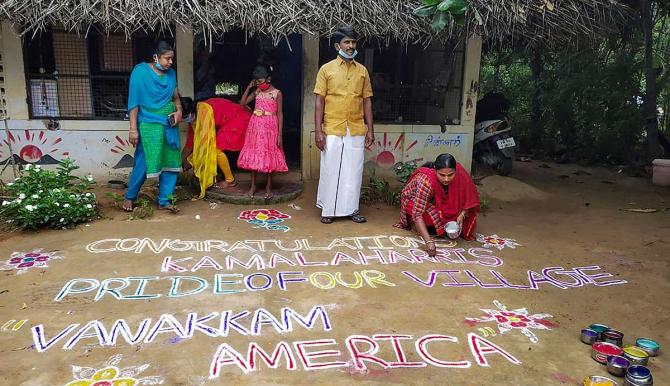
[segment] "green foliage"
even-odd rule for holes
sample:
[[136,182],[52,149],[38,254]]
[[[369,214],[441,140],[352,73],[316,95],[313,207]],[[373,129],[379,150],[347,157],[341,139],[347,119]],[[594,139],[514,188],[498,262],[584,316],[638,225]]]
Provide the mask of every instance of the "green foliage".
[[394,171],[398,180],[404,184],[407,182],[412,173],[416,170],[418,166],[414,160],[409,162],[400,162],[395,165]]
[[0,217],[7,223],[14,227],[34,230],[47,227],[56,229],[72,227],[78,223],[91,221],[99,216],[97,202],[95,194],[87,192],[95,182],[90,175],[85,178],[73,177],[72,172],[78,168],[72,160],[67,158],[58,165],[56,172],[43,169],[38,165],[27,164],[20,172],[20,176],[5,185],[4,199],[0,208]]
[[422,17],[432,17],[431,28],[436,33],[440,32],[448,25],[450,17],[457,24],[461,26],[464,25],[464,21],[465,13],[468,7],[468,0],[422,0],[423,5],[414,9],[413,13],[417,16]]
[[370,176],[369,185],[362,188],[361,199],[365,202],[371,203],[378,202],[383,202],[391,206],[399,206],[400,202],[401,189],[395,190],[391,188],[389,182],[375,175],[374,170],[370,170]]

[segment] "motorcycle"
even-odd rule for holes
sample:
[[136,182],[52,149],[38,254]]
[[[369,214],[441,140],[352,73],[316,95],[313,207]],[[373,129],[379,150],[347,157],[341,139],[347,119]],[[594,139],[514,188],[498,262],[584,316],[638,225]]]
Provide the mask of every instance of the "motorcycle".
[[494,169],[496,173],[502,176],[506,176],[511,173],[514,156],[514,150],[516,143],[514,139],[511,135],[511,126],[506,116],[509,106],[509,102],[502,94],[496,93],[487,93],[481,100],[477,102],[477,109],[475,123],[475,132],[473,154],[473,159],[483,165],[486,165]]

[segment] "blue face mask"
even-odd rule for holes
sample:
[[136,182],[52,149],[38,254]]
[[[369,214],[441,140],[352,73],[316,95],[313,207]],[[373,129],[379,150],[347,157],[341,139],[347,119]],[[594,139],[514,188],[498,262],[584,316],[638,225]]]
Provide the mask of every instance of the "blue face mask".
[[166,69],[161,65],[157,56],[155,54],[154,57],[154,64],[157,69],[161,71],[165,71]]
[[344,51],[345,50],[340,49],[338,52],[338,56],[339,55],[343,58],[349,60],[353,60],[356,56],[358,52],[357,50],[354,50],[353,54],[349,54]]

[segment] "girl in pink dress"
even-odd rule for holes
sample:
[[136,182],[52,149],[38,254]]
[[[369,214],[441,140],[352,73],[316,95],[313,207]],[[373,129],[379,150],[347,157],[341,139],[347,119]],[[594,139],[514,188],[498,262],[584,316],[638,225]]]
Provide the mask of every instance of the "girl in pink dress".
[[[251,171],[251,187],[248,195],[253,196],[256,190],[256,172],[267,173],[266,192],[264,198],[269,199],[273,197],[272,188],[272,172],[287,172],[288,170],[282,146],[282,131],[283,125],[282,102],[282,93],[271,84],[271,78],[267,68],[258,65],[253,72],[253,79],[246,89],[240,102],[243,106],[256,99],[255,108],[247,129],[244,144],[238,158],[238,167]],[[252,91],[255,86],[256,90]]]

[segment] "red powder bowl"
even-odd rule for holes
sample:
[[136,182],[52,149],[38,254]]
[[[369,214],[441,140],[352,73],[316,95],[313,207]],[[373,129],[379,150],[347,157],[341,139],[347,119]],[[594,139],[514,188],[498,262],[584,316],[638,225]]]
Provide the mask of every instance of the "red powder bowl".
[[613,344],[604,342],[597,342],[592,345],[592,352],[591,357],[596,361],[601,364],[606,365],[608,356],[620,356],[623,352],[621,348]]

